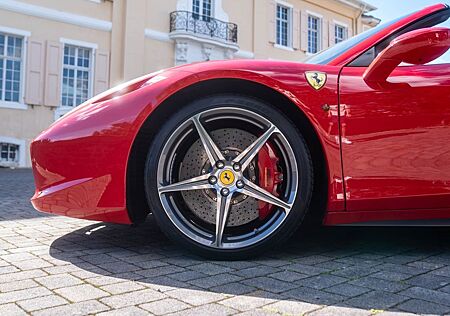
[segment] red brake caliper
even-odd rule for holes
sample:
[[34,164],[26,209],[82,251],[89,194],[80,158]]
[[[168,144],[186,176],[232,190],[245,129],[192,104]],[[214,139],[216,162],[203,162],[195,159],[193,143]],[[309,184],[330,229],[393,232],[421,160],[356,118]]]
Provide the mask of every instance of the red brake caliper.
[[[275,196],[280,196],[277,190],[279,185],[283,180],[283,174],[279,170],[277,164],[279,160],[270,144],[266,142],[266,144],[260,151],[258,155],[259,184],[260,187],[271,193]],[[259,218],[262,220],[266,218],[272,211],[274,207],[270,204],[262,201],[258,201],[259,213]]]

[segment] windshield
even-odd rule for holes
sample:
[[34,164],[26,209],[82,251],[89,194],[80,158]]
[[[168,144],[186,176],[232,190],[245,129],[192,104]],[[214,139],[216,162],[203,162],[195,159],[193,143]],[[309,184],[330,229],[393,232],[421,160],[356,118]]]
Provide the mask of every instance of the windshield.
[[304,63],[311,64],[326,64],[342,54],[349,49],[370,37],[388,27],[402,19],[407,16],[405,16],[393,20],[389,22],[379,25],[378,26],[340,43],[321,52],[317,54],[312,56],[304,61]]

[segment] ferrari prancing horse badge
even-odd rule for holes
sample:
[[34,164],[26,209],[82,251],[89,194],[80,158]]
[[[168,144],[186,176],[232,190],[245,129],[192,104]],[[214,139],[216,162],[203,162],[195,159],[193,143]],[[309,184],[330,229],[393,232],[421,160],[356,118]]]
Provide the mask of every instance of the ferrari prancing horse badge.
[[304,73],[308,82],[315,90],[320,90],[325,84],[327,80],[327,74],[322,72],[319,72],[309,71]]

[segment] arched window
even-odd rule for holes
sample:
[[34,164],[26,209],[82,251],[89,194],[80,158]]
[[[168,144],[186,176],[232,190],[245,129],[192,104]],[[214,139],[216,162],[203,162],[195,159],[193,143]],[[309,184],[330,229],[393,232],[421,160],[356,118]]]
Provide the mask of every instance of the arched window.
[[192,10],[194,19],[200,19],[204,21],[210,21],[212,14],[212,0],[193,0],[193,5]]

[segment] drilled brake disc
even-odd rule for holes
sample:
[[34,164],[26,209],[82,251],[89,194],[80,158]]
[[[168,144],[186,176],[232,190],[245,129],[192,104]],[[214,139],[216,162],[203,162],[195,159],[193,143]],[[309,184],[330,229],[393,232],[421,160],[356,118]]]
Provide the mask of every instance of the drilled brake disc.
[[[256,140],[255,136],[245,131],[238,129],[223,129],[210,132],[210,134],[214,141],[221,150],[225,157],[231,159],[237,156],[243,150],[249,146]],[[204,221],[211,224],[215,224],[216,212],[216,207],[217,203],[214,200],[216,193],[209,190],[194,190],[192,191],[183,191],[182,194],[184,201],[190,210],[198,217]],[[189,148],[182,162],[179,175],[180,180],[184,180],[199,176],[206,171],[207,172],[210,166],[206,153],[199,139]],[[227,225],[230,227],[244,225],[258,218],[258,202],[253,198],[240,195],[233,198],[232,205]],[[255,179],[255,164],[249,165],[249,179]]]

